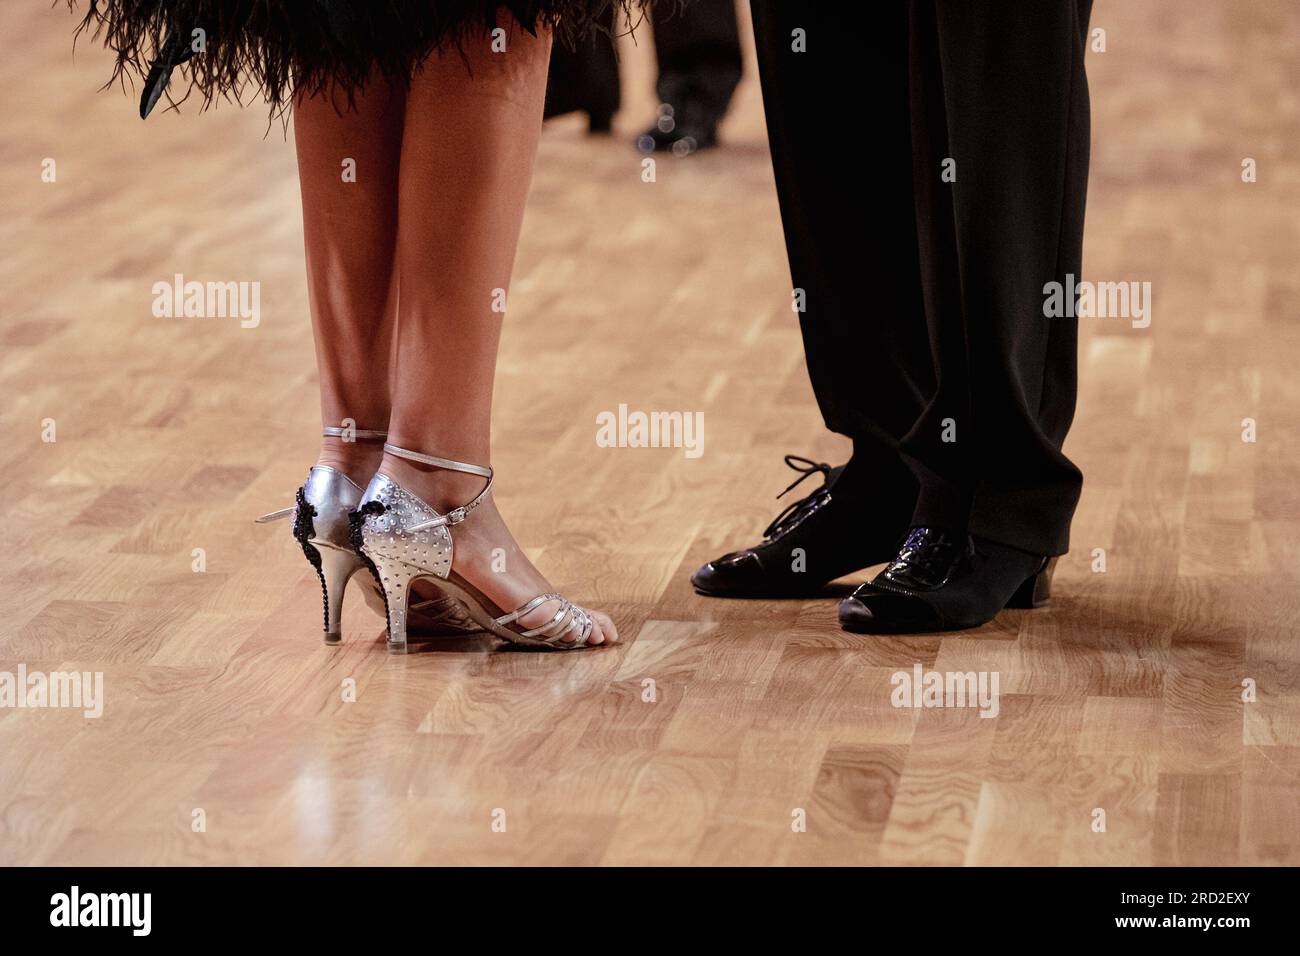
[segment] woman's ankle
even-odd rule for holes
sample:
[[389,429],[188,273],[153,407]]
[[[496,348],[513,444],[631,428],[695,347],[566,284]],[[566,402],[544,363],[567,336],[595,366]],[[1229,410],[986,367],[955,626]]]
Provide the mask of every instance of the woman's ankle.
[[316,465],[328,466],[343,473],[352,481],[364,489],[379,467],[380,462],[383,457],[382,442],[366,441],[345,441],[339,436],[324,436]]
[[391,454],[384,454],[378,470],[415,494],[441,514],[466,504],[477,496],[484,488],[487,479],[477,475],[445,469],[410,461]]

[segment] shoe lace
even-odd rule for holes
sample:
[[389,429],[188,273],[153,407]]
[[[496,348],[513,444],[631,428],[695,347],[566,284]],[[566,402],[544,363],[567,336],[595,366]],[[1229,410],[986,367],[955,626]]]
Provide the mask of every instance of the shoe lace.
[[829,483],[833,470],[830,464],[823,462],[819,463],[801,456],[788,454],[784,456],[784,463],[800,475],[778,495],[779,500],[812,475],[820,473],[823,477],[823,484],[801,499],[790,503],[769,525],[763,533],[764,539],[768,540],[777,537],[790,527],[796,524],[829,494]]
[[928,570],[939,561],[947,561],[954,547],[963,547],[972,555],[976,553],[973,540],[968,536],[966,542],[962,543],[945,532],[936,533],[934,529],[919,526],[910,529],[894,560],[890,566],[891,571],[912,568]]

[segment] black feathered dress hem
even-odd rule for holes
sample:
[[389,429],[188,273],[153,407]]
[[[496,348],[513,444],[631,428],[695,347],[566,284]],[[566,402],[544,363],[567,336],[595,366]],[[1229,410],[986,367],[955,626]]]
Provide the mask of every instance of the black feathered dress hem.
[[[102,42],[117,58],[108,84],[139,80],[143,87],[142,116],[165,94],[174,106],[196,95],[205,108],[222,99],[244,104],[263,98],[275,114],[284,112],[298,93],[343,92],[348,98],[377,76],[396,82],[406,82],[435,50],[462,49],[470,38],[488,40],[495,29],[553,30],[558,41],[571,45],[599,26],[611,7],[621,7],[636,23],[652,0],[67,0],[81,18],[76,32]],[[176,67],[180,74],[167,85]]]

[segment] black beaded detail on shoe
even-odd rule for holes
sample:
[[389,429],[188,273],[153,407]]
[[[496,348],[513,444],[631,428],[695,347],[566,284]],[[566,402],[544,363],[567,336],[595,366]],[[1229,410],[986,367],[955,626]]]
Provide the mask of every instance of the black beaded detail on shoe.
[[329,631],[329,608],[327,588],[320,554],[317,548],[310,543],[315,534],[313,519],[317,516],[316,508],[307,501],[304,487],[300,487],[297,492],[294,516],[293,535],[298,542],[305,556],[316,572],[321,586],[324,624],[324,630]]
[[350,528],[350,539],[352,547],[371,574],[376,588],[384,603],[386,628],[390,620],[387,593],[384,587],[380,573],[373,562],[362,549],[363,537],[362,530],[366,517],[370,515],[382,515],[386,509],[382,502],[373,500],[364,504],[357,510],[349,512],[348,517]]

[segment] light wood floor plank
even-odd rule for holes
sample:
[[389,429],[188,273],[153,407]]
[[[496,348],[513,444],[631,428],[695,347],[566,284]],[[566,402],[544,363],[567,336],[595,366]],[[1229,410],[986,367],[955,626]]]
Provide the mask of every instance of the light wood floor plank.
[[[682,161],[661,158],[649,184],[629,140],[652,111],[650,43],[625,48],[626,106],[613,139],[589,139],[575,116],[544,131],[498,366],[494,449],[499,501],[525,549],[565,592],[613,612],[627,641],[621,649],[570,655],[499,652],[484,638],[449,639],[402,659],[385,654],[380,620],[352,594],[340,648],[319,643],[320,590],[284,526],[253,527],[252,516],[287,505],[316,449],[317,402],[293,148],[258,108],[136,118],[130,97],[98,92],[109,62],[87,42],[71,57],[71,18],[56,4],[0,4],[0,82],[9,93],[0,150],[0,460],[7,538],[0,555],[0,672],[71,670],[103,673],[105,711],[0,708],[0,864],[1254,864],[1300,864],[1300,375],[1300,97],[1300,10],[1285,0],[1205,0],[1193,16],[1172,0],[1099,0],[1092,23],[1107,30],[1108,51],[1088,53],[1095,121],[1084,278],[1153,283],[1151,327],[1114,320],[1082,322],[1079,413],[1067,447],[1087,481],[1051,609],[1009,612],[975,632],[882,639],[838,631],[833,600],[715,602],[693,594],[687,576],[697,564],[752,539],[780,506],[784,452],[839,462],[848,443],[823,431],[805,374],[752,55],[719,149]],[[259,280],[264,315],[254,330],[230,320],[155,319],[150,286],[179,272],[192,279]],[[618,407],[705,413],[705,450],[597,448],[595,416]],[[998,711],[894,707],[895,675],[914,669],[998,675]],[[891,274],[863,247],[862,305]],[[1240,181],[1245,157],[1258,162],[1258,183]],[[40,181],[44,159],[57,161],[57,182]]]

